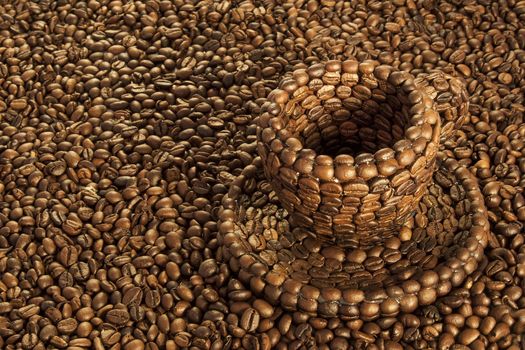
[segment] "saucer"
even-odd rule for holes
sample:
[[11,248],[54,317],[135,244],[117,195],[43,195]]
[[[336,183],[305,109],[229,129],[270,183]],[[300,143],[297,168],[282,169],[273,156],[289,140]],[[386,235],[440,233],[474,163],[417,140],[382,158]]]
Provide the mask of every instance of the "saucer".
[[229,264],[237,278],[265,300],[286,310],[305,312],[312,316],[337,317],[348,320],[359,318],[366,320],[413,312],[419,305],[430,305],[459,285],[477,269],[488,241],[489,224],[487,213],[477,181],[473,175],[456,161],[440,153],[431,184],[416,210],[416,214],[401,228],[398,235],[368,249],[343,248],[318,239],[307,230],[290,226],[288,213],[281,206],[262,170],[261,158],[257,157],[232,183],[219,214],[219,227],[220,257]]

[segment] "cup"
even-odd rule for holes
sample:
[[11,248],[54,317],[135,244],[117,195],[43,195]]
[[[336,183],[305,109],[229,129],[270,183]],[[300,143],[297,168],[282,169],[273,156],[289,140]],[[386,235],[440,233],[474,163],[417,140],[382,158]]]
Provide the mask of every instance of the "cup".
[[292,75],[283,79],[278,88],[271,92],[257,120],[257,145],[265,173],[282,205],[290,214],[290,224],[319,239],[345,247],[369,247],[397,234],[400,228],[414,213],[431,180],[441,136],[441,121],[433,100],[410,74],[388,65],[380,65],[377,61],[332,60],[293,71]]

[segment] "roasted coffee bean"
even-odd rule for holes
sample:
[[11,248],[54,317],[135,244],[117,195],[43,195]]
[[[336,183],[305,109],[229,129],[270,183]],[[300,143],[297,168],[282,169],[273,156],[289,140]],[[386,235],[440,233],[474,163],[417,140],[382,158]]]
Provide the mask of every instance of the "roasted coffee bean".
[[123,296],[122,301],[125,305],[134,304],[138,305],[141,303],[143,294],[142,289],[139,287],[132,287],[126,291]]
[[243,329],[249,332],[252,332],[256,330],[259,325],[260,320],[260,316],[258,311],[257,310],[252,308],[249,308],[244,311],[240,320],[240,324]]
[[78,322],[73,318],[67,318],[69,319],[64,319],[57,323],[57,329],[60,333],[65,334],[70,334],[74,332],[77,328]]
[[176,334],[174,338],[175,343],[180,347],[187,347],[190,345],[191,341],[191,334],[187,332],[181,332],[177,334]]
[[127,310],[123,309],[113,309],[107,312],[106,318],[108,322],[117,325],[121,326],[126,324],[129,320],[130,316]]

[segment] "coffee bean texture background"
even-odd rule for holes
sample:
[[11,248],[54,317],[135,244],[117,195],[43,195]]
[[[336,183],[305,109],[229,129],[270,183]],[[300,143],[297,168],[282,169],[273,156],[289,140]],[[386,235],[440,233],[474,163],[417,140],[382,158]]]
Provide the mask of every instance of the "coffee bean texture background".
[[[525,185],[525,1],[511,0],[261,0],[113,0],[0,0],[0,349],[114,350],[345,349],[523,349],[525,345],[525,198],[523,192]],[[301,249],[314,247],[306,244],[282,249],[286,261],[301,253],[309,270],[296,278],[325,279],[324,265],[335,269],[344,263],[358,283],[402,260],[407,262],[396,272],[409,279],[415,266],[424,266],[425,274],[417,277],[423,288],[411,282],[405,286],[406,300],[387,301],[379,293],[342,293],[338,284],[323,294],[308,284],[299,296],[294,279],[288,283],[283,301],[262,292],[267,285],[284,285],[279,264],[263,281],[264,266],[253,257],[276,261],[266,250],[279,251],[266,243],[287,239],[288,221],[267,180],[245,174],[261,163],[258,155],[256,122],[270,93],[286,78],[306,79],[295,71],[333,60],[370,61],[409,73],[436,103],[444,132],[439,153],[454,163],[461,178],[477,178],[461,183],[444,171],[436,171],[428,194],[423,196],[415,214],[396,235],[370,254],[358,249],[348,257],[335,249],[312,254]],[[485,220],[490,225],[482,254],[470,251],[477,264],[472,272],[463,246],[453,252],[468,270],[451,275],[450,290],[440,296],[429,289],[446,272],[432,270],[438,263],[434,248],[455,243],[455,234],[474,225],[470,215],[483,199]],[[243,224],[248,244],[257,252],[239,262],[250,266],[250,276],[232,264],[220,233],[223,199],[236,191],[246,211]],[[349,96],[349,90],[312,79],[329,106],[337,106],[334,96]],[[389,145],[389,133],[374,135],[372,127],[359,134],[371,150],[374,139]],[[361,85],[348,109],[357,110],[372,91]],[[327,307],[343,299],[360,312],[343,315]],[[398,166],[390,162],[370,171],[387,173]],[[339,134],[356,134],[355,127],[346,125]],[[329,302],[320,313],[316,300]],[[326,140],[339,132],[326,128]],[[295,260],[295,267],[303,270],[305,262]],[[338,77],[326,76],[329,83]]]

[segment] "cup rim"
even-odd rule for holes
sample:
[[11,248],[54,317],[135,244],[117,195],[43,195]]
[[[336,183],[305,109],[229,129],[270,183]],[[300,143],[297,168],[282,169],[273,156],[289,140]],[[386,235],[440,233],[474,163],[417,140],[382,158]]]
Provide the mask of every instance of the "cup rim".
[[[362,154],[371,155],[372,159],[365,164],[378,164],[382,159],[381,154],[393,154],[397,155],[408,148],[413,148],[414,144],[424,138],[424,145],[420,146],[414,161],[404,166],[400,166],[398,170],[410,168],[421,157],[425,157],[427,164],[431,162],[435,155],[439,146],[441,127],[441,120],[439,114],[435,109],[435,104],[432,98],[421,88],[416,84],[414,76],[389,65],[380,65],[367,77],[373,76],[378,81],[390,83],[398,90],[403,90],[408,98],[409,93],[419,94],[418,101],[410,105],[411,110],[414,106],[422,106],[422,112],[412,114],[408,119],[408,125],[404,127],[403,138],[395,142],[391,147],[386,147],[375,150],[374,153],[365,152],[355,156],[351,156],[354,160],[353,164],[344,164],[357,170],[359,164],[355,160]],[[294,148],[299,148],[298,143],[301,149],[296,155],[296,159],[313,159],[315,165],[325,162],[337,163],[337,157],[317,152],[311,148],[305,147],[302,138],[291,136],[281,130],[286,129],[286,122],[284,127],[280,126],[286,110],[290,103],[297,105],[298,101],[288,97],[287,101],[283,101],[283,96],[291,94],[284,89],[288,88],[293,96],[294,91],[289,89],[295,81],[298,87],[302,87],[296,79],[288,77],[282,80],[278,88],[272,91],[268,96],[268,101],[263,105],[261,114],[256,121],[259,127],[258,137],[260,142],[268,144],[276,140],[281,143],[283,148],[289,148],[290,140],[295,144]],[[422,136],[409,138],[408,129],[412,127],[422,126],[427,123],[432,129],[432,138],[428,140]],[[270,142],[263,142],[262,137],[263,132],[274,136]],[[368,61],[347,60],[340,61],[342,66],[345,62],[356,62],[359,67]],[[396,76],[403,75],[403,77],[389,79],[392,75]],[[358,71],[360,82],[364,74]],[[402,82],[396,85],[391,82],[396,80]],[[388,71],[386,78],[382,76],[385,70]],[[327,62],[317,64],[326,66]],[[302,68],[296,71],[307,71]]]

